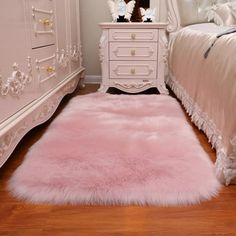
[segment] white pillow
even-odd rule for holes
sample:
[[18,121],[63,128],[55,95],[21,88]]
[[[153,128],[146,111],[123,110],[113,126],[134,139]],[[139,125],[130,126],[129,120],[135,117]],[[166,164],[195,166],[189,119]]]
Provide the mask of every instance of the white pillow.
[[231,3],[226,3],[222,4],[217,4],[210,8],[207,13],[208,19],[208,21],[212,21],[218,25],[223,26],[232,26],[236,25],[236,11],[233,10],[235,6],[235,4]]

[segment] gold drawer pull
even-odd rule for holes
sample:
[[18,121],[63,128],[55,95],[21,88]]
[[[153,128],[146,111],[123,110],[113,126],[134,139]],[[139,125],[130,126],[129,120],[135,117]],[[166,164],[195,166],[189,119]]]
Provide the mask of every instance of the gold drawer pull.
[[50,20],[48,19],[40,19],[39,22],[45,26],[45,27],[50,25]]
[[55,72],[55,68],[52,66],[48,66],[46,70],[47,70],[48,73],[52,73]]
[[131,39],[134,40],[136,39],[136,34],[132,33],[131,35]]
[[135,56],[136,55],[136,51],[135,50],[131,50],[131,56]]
[[132,70],[130,71],[132,75],[135,75],[136,74],[136,70],[133,68],[134,69],[130,69]]

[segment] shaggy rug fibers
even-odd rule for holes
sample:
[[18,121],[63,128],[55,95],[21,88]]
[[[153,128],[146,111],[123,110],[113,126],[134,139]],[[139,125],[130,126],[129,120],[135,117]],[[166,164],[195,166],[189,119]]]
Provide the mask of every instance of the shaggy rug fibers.
[[63,111],[50,125],[40,140],[32,146],[22,164],[15,172],[9,181],[9,189],[16,197],[37,203],[43,203],[104,204],[172,205],[177,204],[194,204],[216,195],[220,187],[219,182],[215,178],[213,165],[186,120],[184,113],[176,100],[168,96],[156,95],[115,95],[94,93],[89,95],[74,97]]

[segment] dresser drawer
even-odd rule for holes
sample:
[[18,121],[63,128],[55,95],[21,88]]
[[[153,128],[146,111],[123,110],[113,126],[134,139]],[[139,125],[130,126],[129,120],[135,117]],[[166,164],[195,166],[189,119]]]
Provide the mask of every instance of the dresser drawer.
[[54,18],[54,12],[53,1],[51,0],[31,0],[30,2],[31,16],[31,34],[32,48],[35,48],[48,45],[55,44],[55,39]]
[[113,29],[109,30],[109,40],[112,41],[133,41],[131,42],[140,41],[149,41],[157,42],[158,40],[158,30],[154,29]]
[[120,78],[124,78],[122,79],[129,78],[136,78],[155,79],[156,77],[157,68],[156,61],[135,61],[137,62],[129,61],[110,61],[110,78],[115,78],[113,79]]
[[110,60],[157,60],[157,43],[127,43],[119,43],[113,42],[111,43],[110,44]]

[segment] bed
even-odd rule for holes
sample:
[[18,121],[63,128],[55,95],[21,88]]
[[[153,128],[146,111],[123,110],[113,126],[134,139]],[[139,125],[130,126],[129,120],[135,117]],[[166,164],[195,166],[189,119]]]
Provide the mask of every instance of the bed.
[[[169,66],[167,83],[180,100],[193,121],[200,129],[204,131],[213,147],[216,149],[216,156],[215,169],[218,179],[223,183],[228,185],[236,182],[236,115],[235,111],[236,107],[236,33],[225,35],[217,39],[216,36],[221,33],[233,28],[229,23],[227,27],[218,21],[208,22],[209,19],[198,17],[203,13],[203,9],[214,9],[214,4],[218,1],[191,1],[180,0],[168,0],[168,8],[169,24],[168,28],[169,34]],[[227,1],[219,1],[222,3]],[[205,54],[208,50],[209,54]]]

